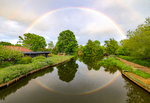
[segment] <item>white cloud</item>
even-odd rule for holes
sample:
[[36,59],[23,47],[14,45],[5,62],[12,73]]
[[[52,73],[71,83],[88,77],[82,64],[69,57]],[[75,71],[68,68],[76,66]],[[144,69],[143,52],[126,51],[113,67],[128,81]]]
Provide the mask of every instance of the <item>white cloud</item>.
[[[143,23],[145,19],[149,14],[150,6],[149,8],[150,1],[148,0],[141,1],[139,0],[134,0],[130,1],[124,0],[87,0],[85,3],[85,0],[75,1],[77,0],[64,0],[66,1],[58,0],[43,0],[41,3],[41,0],[33,0],[28,2],[28,0],[17,0],[13,1],[9,0],[0,0],[0,39],[8,41],[15,42],[19,35],[23,35],[24,31],[35,21],[44,14],[50,11],[57,9],[68,7],[83,7],[93,9],[104,14],[105,15],[110,18],[120,26],[126,34],[126,31],[130,29],[132,30],[136,28],[138,24],[139,24]],[[45,37],[45,38],[47,42],[52,41],[54,41],[54,45],[56,42],[60,32],[64,30],[70,29],[75,34],[79,44],[86,44],[88,40],[88,39],[95,40],[100,40],[101,44],[105,40],[110,38],[114,38],[118,40],[122,39],[123,37],[115,27],[104,17],[97,13],[83,9],[63,9],[48,15],[33,26],[29,32]]]

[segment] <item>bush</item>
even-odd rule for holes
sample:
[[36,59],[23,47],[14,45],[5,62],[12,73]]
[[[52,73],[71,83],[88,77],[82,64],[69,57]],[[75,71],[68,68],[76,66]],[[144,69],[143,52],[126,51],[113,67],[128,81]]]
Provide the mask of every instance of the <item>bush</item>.
[[23,57],[23,53],[19,52],[21,51],[13,50],[9,49],[4,47],[5,46],[0,45],[0,58],[1,56],[0,60],[6,60],[11,59],[16,61],[21,59]]
[[12,66],[14,64],[11,62],[6,61],[4,62],[0,62],[0,66],[1,68],[9,66]]
[[54,55],[57,55],[59,53],[55,52],[54,51]]
[[37,61],[43,61],[47,58],[43,56],[38,56],[33,58],[32,57],[32,62]]
[[33,62],[28,64],[20,64],[12,66],[7,67],[2,69],[0,73],[0,84],[3,83],[7,82],[22,75],[26,75],[27,73],[31,71],[39,68],[43,68],[44,66],[51,65],[53,64],[53,60],[54,61],[60,62],[70,58],[70,56],[66,57],[68,56],[62,56],[61,58],[56,56],[57,57],[52,57],[46,58],[42,56],[39,56],[32,59]]
[[52,58],[49,58],[45,59],[45,62],[50,65],[53,65],[53,63],[51,59]]
[[26,57],[22,58],[20,62],[22,63],[20,64],[28,64],[32,62],[32,58],[29,56],[24,56]]

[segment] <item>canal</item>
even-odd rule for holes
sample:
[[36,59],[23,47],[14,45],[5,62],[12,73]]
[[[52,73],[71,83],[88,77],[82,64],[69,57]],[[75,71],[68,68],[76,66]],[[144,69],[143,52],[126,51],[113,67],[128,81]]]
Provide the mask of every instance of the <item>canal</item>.
[[99,60],[103,59],[100,57],[80,57],[75,60],[75,58],[68,62],[55,67],[51,67],[31,75],[23,79],[7,88],[0,90],[0,103],[146,103],[150,102],[150,94],[149,94],[131,82],[123,76],[121,74],[118,68],[114,67],[105,68],[97,64]]

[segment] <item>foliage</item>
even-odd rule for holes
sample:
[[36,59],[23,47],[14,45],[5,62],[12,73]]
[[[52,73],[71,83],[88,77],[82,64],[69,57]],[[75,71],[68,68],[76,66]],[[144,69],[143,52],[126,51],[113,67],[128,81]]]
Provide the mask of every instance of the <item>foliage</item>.
[[143,60],[132,57],[128,56],[116,55],[119,57],[128,61],[135,62],[133,63],[139,64],[145,66],[150,67],[150,60]]
[[126,65],[119,60],[114,57],[109,57],[108,59],[104,59],[98,63],[101,65],[108,66],[116,66],[122,70],[123,70],[134,73],[135,74],[147,79],[148,78],[150,78],[150,74],[147,73],[140,70],[135,69],[134,67],[134,70],[131,66],[127,65]]
[[22,47],[22,45],[17,43],[18,44],[13,45],[15,46],[19,46]]
[[50,43],[48,43],[48,49],[53,49],[54,47],[53,41],[50,41]]
[[19,43],[24,43],[22,44],[25,48],[26,47],[31,50],[34,51],[36,51],[40,48],[45,48],[46,46],[47,45],[45,40],[44,37],[34,34],[29,33],[25,33],[24,36],[24,38],[23,38],[20,36],[19,35],[20,40],[19,38]]
[[100,47],[100,42],[97,40],[96,39],[93,43],[92,40],[88,40],[88,42],[82,49],[83,55],[89,56],[102,55],[103,55],[103,50],[101,46]]
[[98,64],[99,61],[102,60],[103,57],[101,56],[80,56],[78,57],[80,62],[82,62],[87,65],[88,70],[93,70],[91,69],[98,70],[99,70],[101,66],[99,65]]
[[9,42],[6,42],[2,41],[1,40],[0,45],[4,45],[2,46],[6,45],[8,46],[12,46],[14,45]]
[[120,68],[122,70],[126,70],[130,72],[132,71],[132,67],[127,65],[126,65],[119,60],[114,57],[109,57],[108,59],[104,59],[98,63],[101,65],[106,66],[116,66]]
[[9,49],[4,47],[4,46],[1,45],[0,48],[0,62],[2,60],[6,60],[11,59],[15,61],[16,61],[20,60],[23,56],[23,55],[20,51],[14,50]]
[[105,44],[103,45],[106,47],[105,51],[106,49],[106,53],[111,54],[115,54],[115,53],[118,48],[118,43],[114,38],[110,38],[110,40],[105,40]]
[[3,68],[8,66],[12,66],[14,64],[12,62],[4,61],[5,62],[0,62],[0,68]]
[[41,68],[48,65],[53,65],[51,64],[58,63],[69,59],[74,56],[55,56],[47,58],[44,59],[44,58],[40,56],[36,58],[32,63],[26,64],[20,64],[12,66],[7,67],[2,69],[0,73],[0,84],[3,83],[7,82],[22,75],[26,75],[28,72],[36,69]]
[[24,57],[20,60],[21,64],[28,64],[32,62],[32,58],[30,56],[26,56]]
[[116,51],[115,54],[120,55],[129,55],[129,53],[127,49],[123,47],[119,47]]
[[77,42],[75,38],[75,36],[73,32],[69,30],[64,30],[66,31],[62,31],[59,35],[58,40],[56,44],[56,51],[63,53],[64,52],[67,54],[71,54],[76,52],[78,46]]
[[32,57],[32,62],[41,61],[43,61],[47,58],[43,56],[37,56],[33,58]]
[[131,56],[136,57],[134,58],[145,59],[150,59],[150,51],[149,53],[150,49],[149,47],[150,45],[150,17],[146,18],[146,19],[145,23],[144,23],[140,25],[134,30],[133,31],[129,30],[128,29],[127,35],[128,39],[125,41],[123,46],[129,50]]
[[60,80],[67,82],[69,82],[73,80],[75,76],[76,71],[77,73],[78,65],[74,59],[71,60],[71,61],[64,63],[56,67],[58,70],[58,75]]

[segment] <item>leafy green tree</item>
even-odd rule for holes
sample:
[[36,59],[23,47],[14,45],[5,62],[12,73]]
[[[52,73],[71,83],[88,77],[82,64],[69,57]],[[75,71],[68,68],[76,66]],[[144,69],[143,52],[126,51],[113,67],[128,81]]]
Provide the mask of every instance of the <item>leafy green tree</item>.
[[50,41],[50,43],[48,43],[48,49],[53,49],[54,47],[53,41]]
[[20,46],[21,47],[23,45],[16,43],[18,44],[13,45],[16,46]]
[[0,44],[1,45],[13,46],[14,45],[9,42],[7,42],[1,41]]
[[100,47],[100,42],[97,40],[96,39],[93,43],[92,40],[89,39],[87,44],[83,47],[83,54],[87,56],[92,56],[99,55],[103,55],[103,50],[101,46]]
[[[115,54],[120,55],[126,55],[126,56],[131,54],[129,52],[125,45],[125,42],[127,42],[127,39],[123,39],[125,40],[121,40],[119,44],[119,46],[115,53]],[[127,44],[127,46],[128,46],[128,45]]]
[[45,48],[47,45],[44,37],[34,34],[29,33],[25,33],[24,36],[24,38],[20,36],[19,35],[20,40],[19,38],[19,43],[22,43],[23,46],[28,48],[29,49],[33,51],[36,51],[40,48]]
[[106,47],[106,53],[111,54],[115,54],[115,53],[119,46],[118,47],[118,43],[114,38],[110,38],[110,40],[106,40],[103,42],[105,42],[104,46]]
[[78,47],[77,40],[76,41],[75,36],[73,32],[69,30],[64,30],[66,31],[63,31],[59,34],[58,41],[56,44],[56,48],[58,52],[65,52],[67,54],[75,53]]
[[92,53],[93,44],[92,40],[89,39],[87,43],[84,47],[83,50],[83,54],[89,56],[90,56],[94,53]]
[[142,24],[138,26],[135,30],[131,31],[132,30],[127,31],[127,35],[128,39],[125,41],[124,45],[129,51],[131,56],[136,57],[134,58],[145,59],[150,59],[150,51],[149,53],[150,49],[150,17],[146,18],[146,19],[145,23]]

